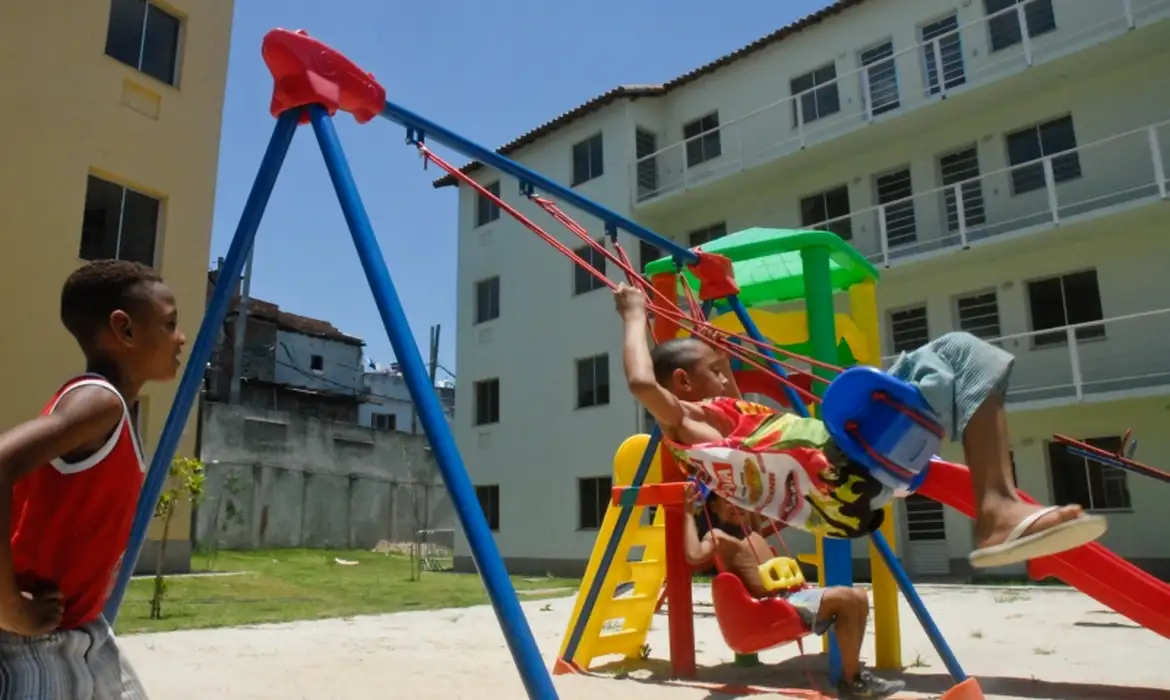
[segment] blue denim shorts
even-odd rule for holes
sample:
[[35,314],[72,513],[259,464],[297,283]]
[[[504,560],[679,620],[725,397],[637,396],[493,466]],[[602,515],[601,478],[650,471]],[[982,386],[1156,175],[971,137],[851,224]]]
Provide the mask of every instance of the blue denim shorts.
[[779,595],[795,608],[804,624],[811,629],[814,635],[822,635],[833,626],[835,619],[821,620],[817,619],[822,600],[825,592],[823,588],[810,587]]

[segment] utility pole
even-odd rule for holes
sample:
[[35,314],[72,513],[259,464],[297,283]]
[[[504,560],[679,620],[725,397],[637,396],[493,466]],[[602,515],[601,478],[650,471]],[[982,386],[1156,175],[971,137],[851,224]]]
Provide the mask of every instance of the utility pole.
[[[254,243],[248,254],[243,275],[242,287],[238,304],[233,336],[233,355],[232,370],[229,394],[229,403],[234,405],[240,403],[241,384],[248,306],[255,248]],[[223,278],[219,278],[217,284],[224,282]]]
[[[436,379],[438,363],[439,342],[441,325],[437,324],[429,328],[429,371],[430,383],[432,390],[434,390]],[[412,401],[411,434],[417,434],[418,428],[417,408]]]

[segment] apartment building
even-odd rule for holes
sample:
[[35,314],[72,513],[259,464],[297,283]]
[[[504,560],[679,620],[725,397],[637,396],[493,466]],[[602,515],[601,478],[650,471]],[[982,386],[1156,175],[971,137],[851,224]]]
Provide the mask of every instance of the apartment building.
[[[202,319],[233,2],[94,0],[86,3],[46,0],[0,4],[0,84],[4,85],[5,109],[0,119],[0,234],[10,252],[0,260],[0,295],[9,300],[0,321],[5,399],[0,406],[0,426],[8,427],[35,414],[64,379],[84,368],[81,354],[58,320],[59,293],[64,279],[85,260],[112,258],[140,261],[159,268],[177,295],[183,326],[192,336]],[[148,388],[136,413],[148,453],[165,423],[176,383]],[[167,567],[177,571],[189,567],[189,517],[182,514],[172,522]],[[195,447],[193,418],[178,450],[191,456]],[[141,560],[153,566],[152,542]]]
[[[957,328],[997,341],[1018,356],[1009,398],[1013,456],[1019,484],[1042,502],[1078,502],[1111,518],[1104,544],[1159,575],[1170,578],[1168,485],[1071,457],[1050,440],[1057,431],[1113,449],[1129,427],[1140,438],[1139,459],[1170,468],[1170,283],[1163,271],[1170,254],[1167,164],[1170,159],[1170,0],[844,0],[665,84],[617,87],[511,141],[500,152],[673,239],[692,246],[752,226],[831,229],[879,266],[883,353],[887,358]],[[612,456],[622,439],[645,428],[644,417],[622,386],[618,326],[605,288],[466,188],[460,189],[458,364],[469,389],[457,397],[456,434],[474,482],[496,500],[499,547],[515,570],[579,571],[591,548],[607,499]],[[932,502],[912,498],[898,508],[899,548],[914,576],[964,577],[972,541],[971,521]],[[580,244],[522,198],[515,182],[474,162],[465,171],[571,244]],[[623,234],[622,243],[646,262],[659,253]],[[579,221],[602,237],[603,223],[581,214]],[[806,548],[812,543],[796,534],[788,542]],[[469,566],[462,542],[458,561]]]

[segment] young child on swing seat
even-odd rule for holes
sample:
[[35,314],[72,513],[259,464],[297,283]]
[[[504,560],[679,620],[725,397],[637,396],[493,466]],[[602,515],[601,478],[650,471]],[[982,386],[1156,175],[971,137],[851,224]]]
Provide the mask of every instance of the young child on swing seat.
[[887,697],[904,689],[905,682],[884,680],[864,669],[859,659],[870,609],[866,590],[847,586],[809,587],[780,592],[769,590],[760,569],[760,564],[773,558],[776,553],[761,533],[768,525],[760,514],[740,510],[713,491],[709,491],[704,506],[698,506],[701,499],[697,487],[688,491],[688,509],[706,508],[711,527],[701,538],[695,521],[700,515],[685,519],[684,545],[688,564],[694,567],[709,567],[718,560],[726,571],[738,577],[752,596],[760,600],[777,594],[791,604],[803,622],[814,635],[823,635],[831,629],[835,630],[842,661],[842,677],[837,689],[842,700]]
[[[621,283],[615,291],[615,303],[624,325],[623,362],[630,390],[658,422],[667,447],[681,464],[734,505],[822,536],[854,538],[866,535],[881,526],[882,510],[898,493],[872,476],[867,468],[843,455],[820,420],[800,417],[742,400],[724,357],[698,338],[671,339],[649,350],[645,296],[641,290]],[[898,359],[888,374],[917,388],[952,438],[962,443],[976,500],[976,550],[968,557],[974,567],[1000,567],[1072,549],[1099,538],[1107,528],[1103,517],[1085,514],[1080,506],[1042,507],[1021,502],[1014,486],[1003,398],[1014,358],[1008,353],[967,333],[949,333]]]

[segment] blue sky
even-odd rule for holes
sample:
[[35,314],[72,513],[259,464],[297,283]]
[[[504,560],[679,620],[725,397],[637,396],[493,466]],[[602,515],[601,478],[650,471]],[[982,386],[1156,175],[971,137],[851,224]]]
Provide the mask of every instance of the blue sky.
[[[382,82],[391,100],[491,148],[618,84],[662,82],[707,62],[827,4],[826,0],[738,0],[732,10],[720,10],[709,0],[592,0],[585,2],[438,0],[413,5],[379,0],[287,0],[265,2],[236,0],[214,219],[212,258],[225,254],[273,124],[268,112],[272,81],[259,55],[262,37],[271,27],[302,29],[341,50]],[[252,294],[292,312],[323,319],[367,341],[367,355],[382,364],[394,360],[312,135],[307,127],[296,137],[258,236]],[[414,152],[403,144],[404,130],[381,119],[359,127],[346,115],[338,115],[341,138],[417,340],[425,347],[430,324],[442,324],[440,363],[458,372],[454,364],[457,195],[453,189],[432,190],[433,169],[423,172]]]

